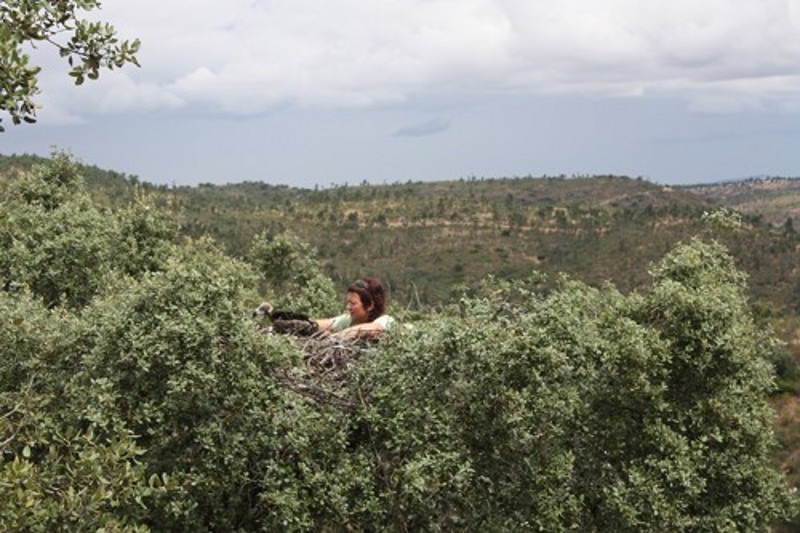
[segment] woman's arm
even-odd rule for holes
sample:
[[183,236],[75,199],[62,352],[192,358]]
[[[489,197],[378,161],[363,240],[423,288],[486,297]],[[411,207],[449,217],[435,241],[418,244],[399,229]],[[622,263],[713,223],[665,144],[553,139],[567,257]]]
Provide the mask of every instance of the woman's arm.
[[313,320],[317,325],[320,331],[330,331],[333,324],[333,318],[326,318],[324,319],[319,319]]
[[339,337],[345,339],[368,338],[374,337],[383,332],[385,328],[382,323],[374,320],[373,322],[358,324],[345,329],[335,334]]

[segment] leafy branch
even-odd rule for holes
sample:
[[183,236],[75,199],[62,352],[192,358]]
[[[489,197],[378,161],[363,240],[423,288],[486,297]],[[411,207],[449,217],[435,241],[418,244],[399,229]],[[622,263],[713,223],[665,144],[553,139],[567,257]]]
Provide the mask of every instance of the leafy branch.
[[[100,8],[100,3],[94,0],[8,0],[0,3],[0,111],[8,112],[14,125],[36,122],[36,107],[35,96],[41,92],[38,85],[39,66],[29,65],[30,57],[24,50],[25,45],[35,48],[37,44],[43,42],[55,47],[61,57],[66,58],[71,69],[69,73],[77,85],[83,84],[86,79],[97,80],[101,70],[120,68],[129,63],[140,66],[136,57],[141,44],[138,39],[131,41],[120,41],[113,26],[103,22],[93,22],[79,18],[78,10],[89,11]],[[5,130],[0,119],[0,132]]]

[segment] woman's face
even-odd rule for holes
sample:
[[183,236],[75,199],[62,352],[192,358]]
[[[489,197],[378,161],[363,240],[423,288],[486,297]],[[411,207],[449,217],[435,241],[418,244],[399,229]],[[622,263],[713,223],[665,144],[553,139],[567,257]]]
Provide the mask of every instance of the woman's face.
[[369,313],[371,310],[373,304],[368,307],[364,307],[360,297],[356,292],[348,292],[346,299],[346,310],[350,316],[354,324],[359,324],[369,322]]

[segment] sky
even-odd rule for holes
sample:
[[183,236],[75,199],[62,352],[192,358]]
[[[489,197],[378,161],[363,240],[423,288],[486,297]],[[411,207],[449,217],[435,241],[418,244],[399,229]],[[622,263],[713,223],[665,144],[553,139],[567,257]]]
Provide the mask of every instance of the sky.
[[661,184],[692,184],[766,176],[800,176],[800,0],[276,0],[106,0],[92,17],[113,24],[122,39],[141,39],[140,68],[130,65],[75,88],[55,50],[42,45],[32,52],[34,63],[42,66],[37,124],[15,126],[4,116],[5,133],[0,133],[0,154],[49,154],[53,148],[66,151],[82,162],[136,176],[144,181],[175,186],[253,181],[304,187],[523,176],[612,174],[639,177]]

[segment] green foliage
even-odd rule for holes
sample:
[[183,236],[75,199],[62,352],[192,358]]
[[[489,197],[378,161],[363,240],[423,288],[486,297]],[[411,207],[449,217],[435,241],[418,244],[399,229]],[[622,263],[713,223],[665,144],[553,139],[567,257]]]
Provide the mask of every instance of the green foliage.
[[703,213],[703,219],[710,225],[725,229],[734,229],[742,227],[743,221],[741,214],[727,208],[723,208],[710,212]]
[[22,293],[12,294],[0,292],[0,530],[7,531],[125,530],[142,531],[146,510],[141,500],[152,492],[144,481],[143,469],[138,457],[142,451],[136,444],[133,435],[123,427],[103,427],[79,415],[85,406],[70,393],[69,380],[77,369],[75,360],[64,356],[77,321],[67,315],[46,310],[39,302]]
[[393,335],[360,371],[361,386],[372,391],[364,415],[367,427],[363,453],[378,454],[379,476],[376,490],[383,526],[403,529],[472,528],[499,530],[591,531],[692,530],[762,529],[793,512],[793,498],[770,456],[774,446],[771,411],[765,399],[773,386],[765,352],[764,336],[749,316],[741,276],[720,246],[695,242],[677,248],[656,267],[654,285],[643,293],[625,297],[610,287],[602,290],[567,281],[545,298],[516,283],[462,301],[453,318],[440,319],[407,333]]
[[[8,112],[14,124],[36,122],[36,108],[35,97],[39,92],[38,77],[41,67],[29,65],[30,57],[24,50],[26,46],[48,43],[56,47],[61,57],[65,58],[71,68],[69,75],[74,78],[76,85],[80,85],[87,79],[94,80],[98,78],[101,69],[113,70],[129,63],[139,66],[135,56],[141,44],[138,40],[120,42],[113,27],[106,23],[89,21],[80,18],[79,11],[90,11],[101,8],[97,0],[65,0],[53,1],[31,0],[8,0],[0,4],[0,64],[4,66],[0,72],[0,111]],[[5,130],[0,123],[0,132]]]
[[[676,247],[651,269],[652,283],[626,295],[610,284],[597,288],[565,277],[490,278],[416,324],[392,329],[350,361],[350,370],[335,379],[306,366],[298,339],[260,334],[248,311],[256,293],[267,287],[278,303],[314,313],[336,297],[310,247],[288,234],[256,239],[250,263],[230,257],[209,238],[175,242],[173,223],[149,203],[113,211],[94,207],[67,159],[57,159],[52,166],[8,185],[2,205],[0,320],[0,530],[335,531],[339,530],[680,531],[762,530],[795,512],[796,501],[774,461],[773,415],[765,400],[774,387],[770,356],[771,339],[747,304],[745,277],[723,245],[695,240]],[[48,271],[32,242],[44,248],[53,262],[71,260],[72,269]]]
[[73,308],[83,307],[109,283],[110,278],[122,273],[137,276],[147,271],[158,269],[166,257],[179,228],[165,214],[140,200],[116,214],[96,206],[86,192],[77,167],[67,155],[56,153],[50,165],[40,165],[7,185],[0,208],[0,282],[6,289],[25,285],[49,307],[64,305]]
[[[657,327],[670,355],[662,398],[665,403],[653,445],[660,445],[669,456],[637,466],[638,473],[649,470],[661,477],[660,493],[691,515],[690,528],[720,530],[735,526],[753,529],[764,527],[764,516],[778,516],[787,501],[779,472],[771,468],[766,460],[776,444],[770,426],[774,414],[764,399],[774,387],[772,370],[768,362],[770,342],[766,333],[756,328],[744,294],[744,277],[735,267],[731,258],[720,245],[696,241],[672,251],[654,271],[655,283],[635,314],[652,327]],[[679,468],[666,469],[663,464],[667,459],[693,475],[674,477]]]
[[383,528],[406,530],[463,529],[505,530],[535,529],[550,531],[570,529],[577,525],[579,502],[569,488],[574,459],[567,445],[570,436],[564,432],[578,405],[574,387],[562,382],[569,368],[555,351],[538,351],[535,346],[525,347],[517,335],[507,335],[501,323],[485,323],[478,316],[467,319],[443,319],[422,330],[394,335],[361,372],[362,387],[372,389],[363,416],[368,429],[362,432],[368,437],[359,450],[366,455],[375,455],[376,495],[381,513],[367,521]]
[[[554,277],[562,271],[595,287],[609,280],[623,293],[648,285],[647,268],[680,242],[699,234],[716,238],[727,246],[740,268],[749,274],[748,294],[754,302],[768,302],[780,314],[794,313],[800,294],[796,268],[800,251],[800,233],[784,231],[751,214],[742,216],[726,229],[708,219],[728,219],[718,207],[731,204],[727,195],[749,189],[736,182],[704,196],[679,188],[668,188],[641,180],[610,176],[563,178],[474,179],[431,183],[402,183],[310,190],[252,182],[224,185],[202,184],[196,187],[170,187],[139,183],[135,177],[85,166],[81,169],[93,198],[105,207],[122,207],[136,188],[147,193],[148,201],[174,211],[185,236],[211,235],[235,257],[247,257],[256,235],[290,232],[314,249],[323,272],[332,279],[339,294],[353,280],[367,272],[385,281],[395,307],[425,309],[445,303],[455,283],[478,284],[487,274],[510,280],[525,276],[533,267]],[[798,180],[786,180],[787,188],[774,189],[776,182],[766,183],[752,194],[749,210],[770,206],[777,214],[792,204]],[[0,184],[30,163],[31,156],[0,156]],[[358,213],[357,225],[346,222],[350,213]]]
[[248,434],[257,441],[259,429],[253,417],[267,409],[273,393],[260,376],[263,356],[239,303],[244,299],[244,284],[251,281],[245,268],[222,256],[208,242],[190,244],[169,260],[165,271],[148,276],[121,293],[108,297],[86,312],[88,329],[82,343],[87,372],[81,379],[91,391],[91,383],[105,383],[111,404],[95,415],[112,424],[120,421],[133,430],[144,449],[148,475],[166,475],[175,485],[151,508],[151,520],[167,529],[205,527],[227,529],[221,525],[237,518],[247,520],[247,509],[241,506],[250,499],[247,483],[252,483],[247,467],[254,453]]
[[90,198],[81,188],[81,181],[67,157],[62,155],[55,157],[53,165],[40,167],[11,184],[6,200],[0,206],[0,217],[4,230],[0,244],[0,275],[5,286],[26,285],[49,306],[64,304],[75,308],[84,305],[99,291],[110,271],[112,256],[107,244],[112,238],[113,227],[99,211],[94,208]]
[[146,272],[157,271],[163,266],[171,253],[173,244],[176,240],[179,230],[177,222],[162,209],[157,209],[154,204],[149,202],[147,197],[141,196],[133,203],[116,214],[116,221],[118,225],[118,232],[114,244],[113,254],[117,265],[127,274],[136,277]]
[[330,316],[336,312],[338,299],[333,283],[323,272],[317,259],[315,250],[292,234],[287,232],[275,235],[264,232],[255,238],[250,249],[249,259],[261,276],[260,286],[264,296],[280,309],[287,309],[313,316]]

